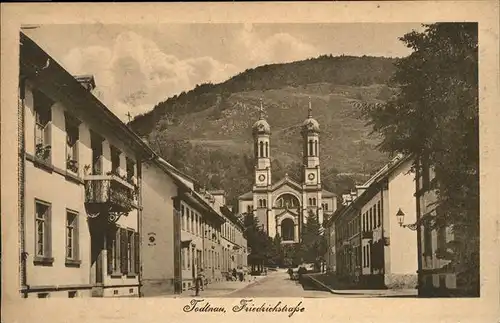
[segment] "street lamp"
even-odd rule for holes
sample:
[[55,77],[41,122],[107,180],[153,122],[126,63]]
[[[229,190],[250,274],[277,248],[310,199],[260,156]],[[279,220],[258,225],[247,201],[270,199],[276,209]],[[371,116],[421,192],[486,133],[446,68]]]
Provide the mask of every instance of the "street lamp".
[[396,214],[397,220],[399,225],[404,228],[408,228],[413,231],[415,231],[417,227],[417,223],[409,224],[403,224],[404,222],[405,213],[399,208],[398,212]]

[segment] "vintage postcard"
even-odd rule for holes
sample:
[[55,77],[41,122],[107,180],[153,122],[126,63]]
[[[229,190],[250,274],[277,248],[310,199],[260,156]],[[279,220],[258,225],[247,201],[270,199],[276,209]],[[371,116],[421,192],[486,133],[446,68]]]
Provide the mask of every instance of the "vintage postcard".
[[71,322],[262,321],[290,320],[297,321],[492,322],[499,317],[498,189],[499,19],[499,3],[494,1],[370,2],[139,4],[2,4],[2,104],[1,115],[2,296],[3,322]]

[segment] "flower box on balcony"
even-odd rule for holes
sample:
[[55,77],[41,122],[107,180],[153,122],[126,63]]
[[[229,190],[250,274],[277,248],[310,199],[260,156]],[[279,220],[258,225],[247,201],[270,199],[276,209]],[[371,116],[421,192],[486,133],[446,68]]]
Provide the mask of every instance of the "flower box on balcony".
[[122,212],[127,213],[136,207],[135,202],[134,186],[117,176],[112,174],[110,175],[86,175],[84,179],[85,181],[85,202],[87,205],[100,206],[105,207],[110,212]]

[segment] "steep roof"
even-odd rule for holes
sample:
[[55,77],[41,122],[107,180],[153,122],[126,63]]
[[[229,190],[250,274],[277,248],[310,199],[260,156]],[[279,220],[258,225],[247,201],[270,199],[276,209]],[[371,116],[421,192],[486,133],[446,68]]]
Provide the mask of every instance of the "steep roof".
[[254,192],[250,191],[246,193],[243,193],[245,194],[239,196],[238,199],[241,200],[248,200],[253,198],[253,193]]
[[322,190],[322,197],[334,197],[337,196],[333,193],[326,190]]

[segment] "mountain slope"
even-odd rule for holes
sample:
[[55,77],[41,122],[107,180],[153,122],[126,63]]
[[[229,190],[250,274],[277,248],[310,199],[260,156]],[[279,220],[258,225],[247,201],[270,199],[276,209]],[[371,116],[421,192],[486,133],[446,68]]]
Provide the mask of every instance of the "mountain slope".
[[385,100],[391,91],[388,85],[393,69],[394,59],[367,57],[324,57],[286,64],[269,65],[246,71],[218,85],[205,84],[160,103],[150,112],[131,121],[131,127],[138,133],[149,138],[150,144],[177,167],[193,176],[208,187],[225,189],[231,202],[238,195],[252,188],[253,160],[251,127],[258,118],[260,101],[262,97],[266,117],[271,126],[271,156],[273,160],[273,176],[277,179],[286,172],[300,180],[301,146],[300,125],[306,117],[309,97],[312,103],[314,117],[319,121],[322,132],[320,136],[320,157],[325,187],[338,193],[352,184],[352,180],[341,177],[338,173],[362,174],[356,178],[361,181],[363,174],[369,174],[386,161],[386,157],[376,149],[377,139],[370,137],[364,121],[359,118],[358,102],[378,102]]

